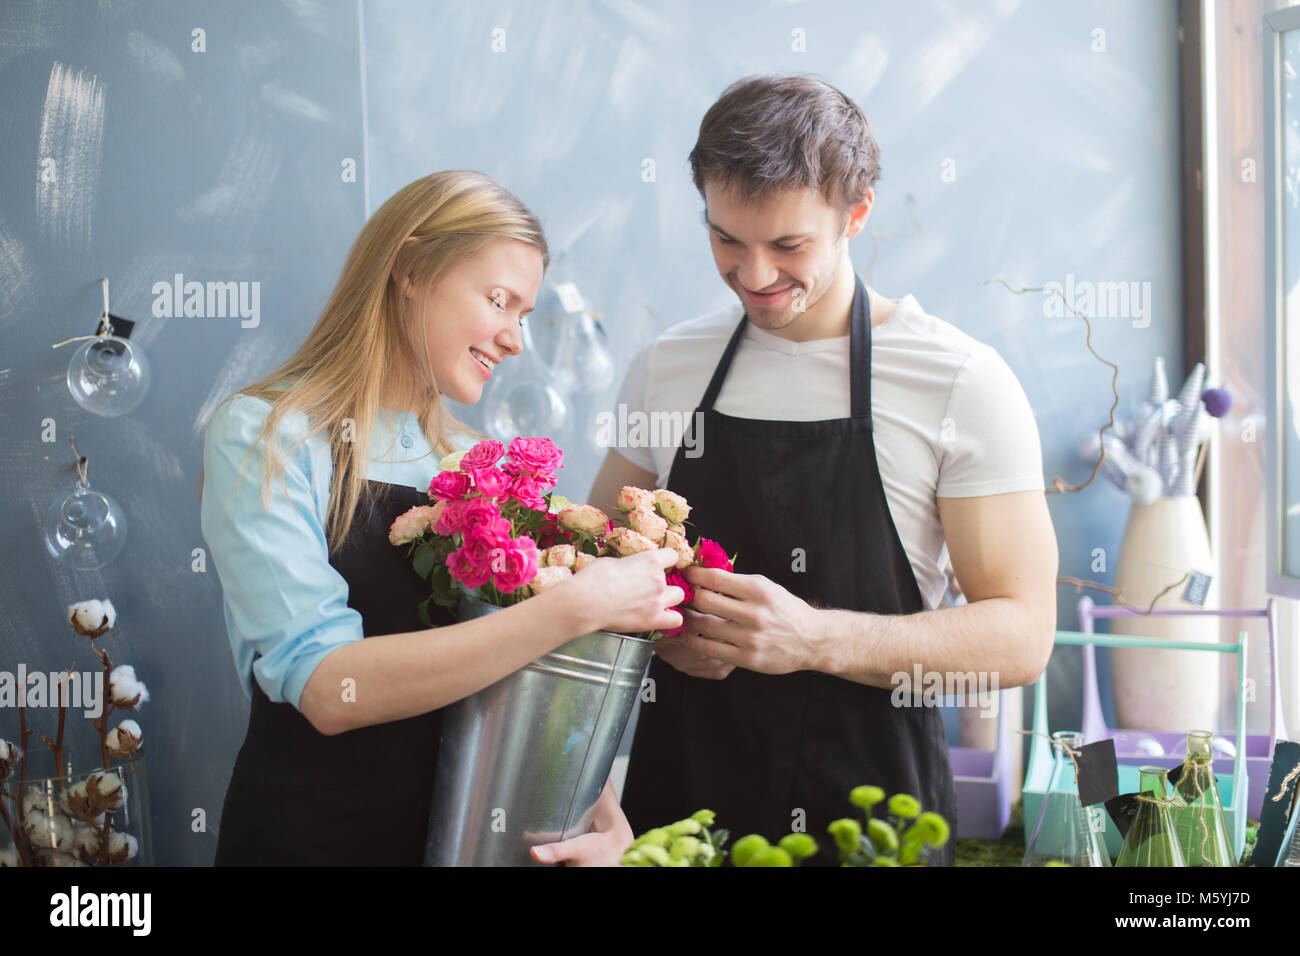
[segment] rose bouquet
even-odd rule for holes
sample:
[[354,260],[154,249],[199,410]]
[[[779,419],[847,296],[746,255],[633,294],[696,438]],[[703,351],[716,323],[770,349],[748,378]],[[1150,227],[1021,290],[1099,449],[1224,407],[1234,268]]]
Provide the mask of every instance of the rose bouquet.
[[[679,572],[692,564],[733,570],[733,561],[716,542],[700,538],[693,547],[686,539],[685,524],[691,509],[684,498],[669,491],[623,487],[616,502],[624,523],[617,524],[596,506],[572,503],[552,491],[564,454],[550,439],[519,437],[508,448],[491,439],[443,459],[427,491],[434,504],[417,506],[398,516],[389,530],[391,544],[406,547],[416,572],[430,581],[432,594],[416,608],[421,621],[429,626],[428,603],[451,607],[467,596],[501,608],[520,602],[578,573],[602,556],[624,556],[664,547],[677,551],[680,560],[666,572],[669,583],[682,587],[689,605],[694,591]],[[676,635],[651,632],[649,638]]]

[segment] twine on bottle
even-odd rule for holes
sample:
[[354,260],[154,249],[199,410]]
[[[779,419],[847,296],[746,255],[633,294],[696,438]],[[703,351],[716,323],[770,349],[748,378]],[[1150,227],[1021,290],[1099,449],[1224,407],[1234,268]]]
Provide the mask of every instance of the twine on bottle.
[[1284,778],[1280,786],[1279,791],[1272,799],[1275,802],[1280,802],[1287,793],[1291,785],[1300,775],[1300,763],[1297,764]]
[[103,339],[113,333],[113,328],[109,316],[109,281],[107,277],[101,277],[103,304],[103,313],[100,319],[99,327],[94,335],[86,335],[69,338],[52,345],[52,348],[57,348],[72,342],[90,339]]
[[73,440],[73,436],[69,435],[68,440],[73,453],[76,458],[76,469],[79,481],[81,485],[88,487],[88,480],[87,476],[88,468],[88,458],[77,453]]
[[1070,760],[1074,767],[1076,780],[1078,779],[1079,767],[1076,759],[1076,755],[1081,752],[1071,747],[1063,741],[1058,741],[1049,734],[1031,730],[1018,729],[1016,733],[1020,734],[1040,736],[1045,738],[1052,744],[1054,748],[1060,749]]

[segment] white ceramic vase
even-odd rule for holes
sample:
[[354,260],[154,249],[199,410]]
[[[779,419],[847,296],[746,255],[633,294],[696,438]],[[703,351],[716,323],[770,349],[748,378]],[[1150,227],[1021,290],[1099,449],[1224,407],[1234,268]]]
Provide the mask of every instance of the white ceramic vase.
[[[1217,728],[1220,654],[1191,651],[1111,648],[1112,685],[1117,724],[1121,728],[1184,732],[1199,728]],[[1133,502],[1116,567],[1115,587],[1128,604],[1145,610],[1158,593],[1193,570],[1213,574],[1214,568],[1206,525],[1198,497],[1194,495],[1163,497],[1149,504]],[[1211,616],[1138,616],[1111,618],[1111,633],[1211,644],[1219,642],[1219,618]],[[1199,607],[1183,599],[1186,581],[1157,600],[1154,610],[1193,609]],[[1204,607],[1217,608],[1217,582],[1212,579]]]

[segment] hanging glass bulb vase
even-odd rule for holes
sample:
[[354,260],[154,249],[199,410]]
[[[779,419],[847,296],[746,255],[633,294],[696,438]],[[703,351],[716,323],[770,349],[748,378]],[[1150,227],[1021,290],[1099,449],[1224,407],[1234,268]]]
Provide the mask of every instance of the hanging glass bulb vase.
[[1080,801],[1073,753],[1083,745],[1083,735],[1076,731],[1060,731],[1053,734],[1054,764],[1040,808],[1040,812],[1025,854],[1023,866],[1030,867],[1054,865],[1066,865],[1080,867],[1110,867],[1111,861],[1100,834],[1091,827],[1092,816]]
[[110,320],[108,296],[108,278],[102,280],[104,309],[99,332],[80,345],[69,361],[66,379],[69,390],[79,405],[92,413],[105,417],[121,416],[137,408],[147,393],[151,377],[150,366],[141,346],[115,334]]
[[561,326],[551,365],[558,388],[570,392],[601,392],[613,383],[615,372],[614,362],[606,345],[604,333],[575,284],[571,282],[562,282],[555,287],[564,313],[557,320]]
[[568,403],[551,383],[551,374],[536,352],[528,322],[520,325],[523,350],[512,381],[503,381],[489,400],[486,421],[487,430],[496,439],[506,443],[519,436],[544,436],[556,439],[567,426],[571,417]]
[[104,566],[120,553],[125,543],[127,533],[125,514],[112,498],[90,488],[87,480],[86,457],[77,456],[77,479],[70,493],[58,498],[48,510],[45,523],[45,539],[48,550],[57,559],[78,570],[94,570]]
[[1174,789],[1185,806],[1171,808],[1177,842],[1188,866],[1229,866],[1235,863],[1213,767],[1212,732],[1195,730],[1188,733],[1186,758]]
[[1137,814],[1126,835],[1115,867],[1183,867],[1186,863],[1174,833],[1170,808],[1167,798],[1167,770],[1156,766],[1143,766],[1139,768],[1140,779]]

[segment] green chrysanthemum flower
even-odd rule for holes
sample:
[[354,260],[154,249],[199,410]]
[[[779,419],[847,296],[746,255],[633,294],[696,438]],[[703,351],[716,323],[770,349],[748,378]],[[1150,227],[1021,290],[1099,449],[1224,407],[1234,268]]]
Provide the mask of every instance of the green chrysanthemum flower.
[[903,819],[913,819],[921,812],[920,803],[915,797],[907,794],[899,793],[890,797],[887,805],[890,813]]
[[899,850],[898,858],[900,865],[909,865],[917,863],[922,845],[918,842],[903,842]]
[[715,812],[707,809],[701,809],[692,814],[690,818],[701,824],[702,826],[709,827],[713,826],[716,816]]
[[731,850],[732,863],[737,866],[746,866],[754,855],[760,851],[769,847],[768,841],[760,835],[752,834],[737,840]]
[[1062,861],[1050,861],[1043,865],[1050,867],[1068,867],[1071,865]]
[[877,856],[872,862],[871,866],[881,866],[896,867],[900,865],[893,857],[887,856]]
[[655,845],[646,845],[641,847],[639,851],[644,859],[648,860],[652,865],[664,866],[668,865],[670,857],[668,853],[663,847]]
[[704,844],[696,838],[691,836],[681,836],[673,841],[669,851],[670,858],[675,860],[682,859],[691,860],[699,855]]
[[815,855],[818,849],[816,842],[808,835],[804,833],[792,833],[782,838],[778,845],[782,849],[789,854],[792,859],[797,861],[809,858]]
[[695,835],[700,833],[702,829],[701,825],[698,821],[688,818],[683,820],[675,822],[666,828],[668,833],[672,837],[678,837],[686,835]]
[[752,867],[790,867],[794,865],[790,854],[779,847],[768,846],[755,853],[749,860],[748,865]]
[[873,818],[868,822],[867,835],[878,851],[888,853],[893,853],[897,851],[899,844],[899,837],[894,827],[885,820]]
[[640,837],[637,843],[641,846],[652,846],[667,847],[671,841],[672,836],[669,832],[667,828],[660,827],[648,831]]
[[633,849],[626,852],[620,860],[620,866],[646,866],[651,865],[638,849]]
[[861,827],[857,821],[849,818],[845,818],[831,822],[827,829],[832,836],[838,848],[845,853],[856,851],[860,847]]
[[867,810],[884,800],[885,796],[883,789],[875,786],[857,786],[850,792],[850,799],[852,803]]
[[914,824],[909,829],[919,841],[933,848],[943,847],[950,837],[950,829],[948,823],[940,814],[930,811],[926,811],[921,813]]

